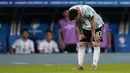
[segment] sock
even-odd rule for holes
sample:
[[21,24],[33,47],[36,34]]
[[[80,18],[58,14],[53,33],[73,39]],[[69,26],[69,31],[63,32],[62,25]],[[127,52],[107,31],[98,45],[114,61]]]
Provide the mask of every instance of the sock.
[[87,49],[88,53],[92,53],[92,49],[90,48]]
[[97,66],[98,60],[99,62],[100,51],[100,47],[94,47],[93,60],[93,65]]
[[79,47],[78,52],[78,64],[81,66],[83,66],[83,64],[85,53],[86,47]]

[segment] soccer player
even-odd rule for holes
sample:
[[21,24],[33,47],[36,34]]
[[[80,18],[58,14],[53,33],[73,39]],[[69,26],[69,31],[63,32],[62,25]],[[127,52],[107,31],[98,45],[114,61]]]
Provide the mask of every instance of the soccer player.
[[11,53],[22,54],[28,54],[36,52],[34,50],[34,42],[32,40],[28,39],[28,29],[22,29],[21,32],[21,38],[16,40],[12,46],[11,47],[10,51]]
[[54,40],[51,39],[53,38],[52,31],[51,30],[47,30],[46,33],[45,37],[46,35],[45,39],[38,44],[38,49],[40,54],[47,53],[51,53],[55,52],[58,53],[59,52],[58,45]]
[[85,54],[85,50],[87,42],[91,42],[92,41],[94,49],[93,57],[93,61],[92,68],[94,70],[96,70],[98,61],[99,60],[100,52],[100,43],[102,40],[101,35],[102,37],[102,31],[103,25],[104,23],[102,19],[96,12],[93,8],[87,5],[74,5],[76,6],[72,6],[69,10],[69,16],[70,20],[75,20],[79,22],[83,29],[83,32],[81,36],[80,35],[81,39],[79,42],[78,53],[78,65],[75,69],[79,70],[83,70],[83,63]]

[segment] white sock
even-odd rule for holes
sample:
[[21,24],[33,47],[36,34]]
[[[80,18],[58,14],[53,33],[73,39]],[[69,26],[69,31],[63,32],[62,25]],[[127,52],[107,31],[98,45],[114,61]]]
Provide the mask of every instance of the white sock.
[[97,66],[98,60],[99,62],[100,51],[100,47],[94,47],[93,60],[93,65]]
[[79,47],[78,52],[78,64],[81,66],[83,66],[84,59],[86,47]]
[[92,49],[90,48],[87,49],[88,53],[92,53]]

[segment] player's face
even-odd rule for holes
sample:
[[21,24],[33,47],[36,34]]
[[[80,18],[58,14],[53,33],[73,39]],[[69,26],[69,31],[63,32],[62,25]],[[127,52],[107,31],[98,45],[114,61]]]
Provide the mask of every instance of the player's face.
[[66,10],[63,14],[64,17],[69,17],[68,12],[69,14],[69,10]]
[[28,32],[26,31],[25,30],[22,34],[22,38],[27,39],[28,37]]
[[46,35],[46,40],[51,41],[52,39],[52,33],[50,32],[49,31]]

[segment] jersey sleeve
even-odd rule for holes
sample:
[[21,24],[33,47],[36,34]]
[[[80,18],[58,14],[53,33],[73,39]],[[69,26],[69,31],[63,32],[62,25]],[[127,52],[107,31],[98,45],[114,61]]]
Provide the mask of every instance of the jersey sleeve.
[[60,28],[61,28],[62,23],[62,19],[60,19],[58,23]]
[[32,52],[34,52],[34,42],[32,40],[30,44],[31,48],[30,46]]
[[83,17],[86,19],[91,20],[92,18],[93,16],[94,18],[94,13],[91,8],[84,8],[83,11]]
[[14,49],[16,49],[17,46],[19,42],[19,40],[16,40],[11,47]]
[[44,50],[45,46],[45,43],[43,42],[39,42],[38,45],[38,50]]
[[55,52],[59,52],[58,46],[56,42],[54,40],[53,43],[53,49]]

